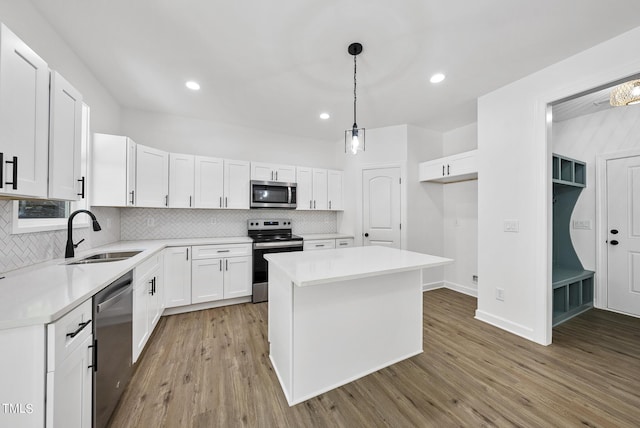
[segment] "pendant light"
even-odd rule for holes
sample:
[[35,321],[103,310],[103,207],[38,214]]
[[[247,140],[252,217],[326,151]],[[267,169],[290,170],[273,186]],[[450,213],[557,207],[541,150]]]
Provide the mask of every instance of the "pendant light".
[[632,80],[634,81],[629,81],[615,87],[612,91],[610,95],[610,104],[613,106],[622,106],[631,105],[635,104],[640,103],[640,80]]
[[353,56],[354,60],[354,107],[353,105],[354,113],[354,119],[352,128],[345,131],[345,153],[350,152],[356,155],[358,151],[365,151],[365,128],[358,128],[356,117],[357,107],[357,66],[356,57],[362,52],[363,48],[360,43],[351,43],[348,48],[348,53]]

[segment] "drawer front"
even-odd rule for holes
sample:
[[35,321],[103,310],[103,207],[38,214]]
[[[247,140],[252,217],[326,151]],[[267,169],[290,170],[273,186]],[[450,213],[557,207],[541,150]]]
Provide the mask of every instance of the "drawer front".
[[142,278],[146,276],[155,269],[161,264],[161,260],[162,252],[160,251],[136,267],[135,270],[134,282],[136,283]]
[[206,259],[224,257],[246,256],[251,255],[251,251],[252,247],[251,244],[229,244],[227,245],[217,245],[195,246],[192,247],[193,256],[193,260]]
[[335,239],[328,239],[326,240],[316,240],[304,241],[303,248],[305,251],[309,250],[313,250],[332,249],[336,247],[336,243]]
[[48,325],[47,351],[47,371],[55,371],[55,365],[61,363],[93,333],[92,316],[93,307],[91,298],[79,306],[58,320]]
[[336,239],[335,241],[336,245],[336,248],[343,248],[350,247],[354,246],[354,239],[352,238],[344,238],[340,239]]

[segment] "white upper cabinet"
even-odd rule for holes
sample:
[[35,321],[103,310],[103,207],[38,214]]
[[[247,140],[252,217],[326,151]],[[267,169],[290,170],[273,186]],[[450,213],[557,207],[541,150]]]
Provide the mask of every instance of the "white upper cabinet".
[[296,190],[297,194],[297,210],[313,210],[313,181],[312,168],[304,167],[297,167],[297,186]]
[[444,183],[469,180],[478,178],[477,155],[477,149],[470,151],[422,163],[419,164],[419,181],[430,181]]
[[82,96],[76,89],[59,74],[53,70],[51,74],[50,86],[49,153],[49,199],[72,200],[77,200],[82,196],[83,180],[81,175],[82,125]]
[[328,210],[343,210],[343,171],[333,170],[328,170],[327,176],[328,186]]
[[224,203],[222,207],[232,209],[249,209],[250,199],[250,163],[247,161],[235,161],[224,159]]
[[251,162],[251,180],[264,181],[273,181],[295,183],[296,181],[296,166],[274,164],[254,162]]
[[313,179],[313,209],[322,210],[328,210],[328,191],[327,170],[323,169],[318,169],[314,168],[312,171]]
[[168,207],[168,167],[169,157],[167,152],[153,148],[137,144],[136,151],[136,206],[143,207]]
[[114,206],[118,207],[135,206],[136,200],[135,182],[136,164],[136,144],[128,137],[104,134],[94,134],[92,143],[91,190],[91,206]]
[[42,198],[47,198],[49,109],[49,70],[46,62],[5,26],[0,23],[0,194]]
[[169,207],[174,208],[189,208],[193,206],[194,194],[194,185],[195,169],[194,156],[174,153],[169,153]]
[[201,156],[195,156],[195,208],[222,208],[224,195],[224,159]]

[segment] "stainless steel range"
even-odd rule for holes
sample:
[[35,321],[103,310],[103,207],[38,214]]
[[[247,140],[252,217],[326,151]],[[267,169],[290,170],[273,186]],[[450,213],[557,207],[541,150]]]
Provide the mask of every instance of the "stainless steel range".
[[264,259],[264,255],[272,253],[282,252],[303,251],[303,238],[292,234],[292,230],[291,219],[255,219],[247,221],[248,225],[248,236],[253,239],[253,288],[252,301],[256,303],[268,301],[268,262]]

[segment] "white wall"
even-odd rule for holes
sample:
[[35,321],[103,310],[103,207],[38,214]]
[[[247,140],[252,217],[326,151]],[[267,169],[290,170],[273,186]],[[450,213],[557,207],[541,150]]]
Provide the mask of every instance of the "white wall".
[[583,161],[587,163],[587,186],[581,193],[571,218],[572,224],[574,220],[590,220],[592,226],[591,230],[571,229],[571,236],[575,250],[585,269],[596,271],[596,157],[602,154],[619,152],[627,150],[640,148],[640,106],[636,105],[626,107],[614,108],[560,122],[553,122],[552,131],[553,152],[562,155]]
[[[478,180],[471,180],[443,185],[443,239],[444,257],[453,258],[455,262],[444,267],[444,278],[446,286],[455,290],[477,296],[477,284],[473,282],[473,275],[478,274]],[[449,131],[443,135],[443,155],[447,156],[472,150],[477,149],[477,123],[473,123],[466,126]]]
[[172,152],[209,156],[233,159],[317,167],[335,169],[337,165],[334,150],[334,142],[277,134],[254,129],[210,121],[129,109],[123,109],[123,134],[128,136],[138,143]]
[[[551,343],[551,239],[550,230],[551,212],[550,149],[547,145],[546,107],[549,103],[635,73],[640,70],[640,57],[628,54],[630,46],[636,46],[640,41],[640,27],[484,96],[478,101],[478,139],[479,161],[478,202],[479,255],[478,264],[479,281],[477,318],[483,320],[542,344]],[[503,232],[504,219],[519,220],[519,233]],[[504,289],[504,302],[496,299],[496,288]]]
[[50,68],[58,71],[77,89],[82,93],[85,103],[91,107],[93,132],[120,133],[120,107],[118,103],[66,43],[51,26],[33,6],[30,1],[0,0],[0,20],[4,23],[48,63]]

